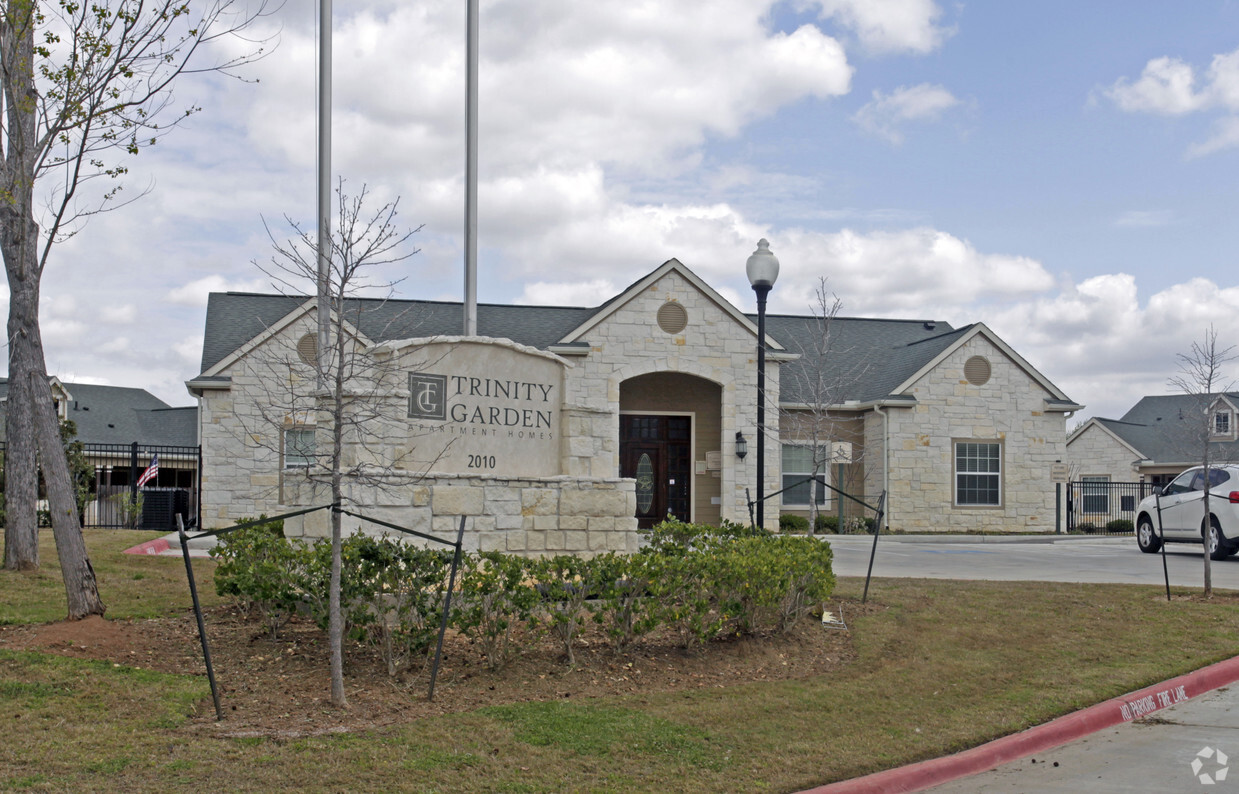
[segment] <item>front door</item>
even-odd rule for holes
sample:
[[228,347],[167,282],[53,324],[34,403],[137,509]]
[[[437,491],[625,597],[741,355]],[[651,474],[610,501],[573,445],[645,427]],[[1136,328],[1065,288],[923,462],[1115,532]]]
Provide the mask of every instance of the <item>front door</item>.
[[636,479],[637,516],[639,528],[650,528],[670,515],[685,522],[691,521],[691,416],[621,415],[620,442],[620,476]]

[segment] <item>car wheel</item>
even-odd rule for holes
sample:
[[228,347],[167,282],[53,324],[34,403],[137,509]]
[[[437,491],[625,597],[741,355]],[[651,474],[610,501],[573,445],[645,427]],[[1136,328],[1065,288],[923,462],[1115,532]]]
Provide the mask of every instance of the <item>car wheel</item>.
[[1229,556],[1231,544],[1226,538],[1221,529],[1218,521],[1216,517],[1211,517],[1210,522],[1210,529],[1207,542],[1207,550],[1212,560],[1222,560]]
[[1139,521],[1136,534],[1138,545],[1141,551],[1147,553],[1156,553],[1160,548],[1162,543],[1160,538],[1154,529],[1150,519],[1146,516],[1142,516]]

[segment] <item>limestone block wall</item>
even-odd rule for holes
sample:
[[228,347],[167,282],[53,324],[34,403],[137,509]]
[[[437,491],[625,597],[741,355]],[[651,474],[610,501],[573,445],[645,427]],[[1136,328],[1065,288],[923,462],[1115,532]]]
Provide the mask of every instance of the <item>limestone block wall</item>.
[[[910,391],[918,400],[914,408],[885,408],[889,421],[889,524],[892,529],[911,531],[1053,531],[1055,527],[1055,490],[1050,479],[1051,463],[1066,459],[1064,414],[1045,411],[1045,397],[1050,396],[1040,384],[983,336],[977,335],[915,383]],[[1001,505],[997,507],[955,505],[955,443],[959,441],[997,442],[1001,444]],[[978,354],[991,362],[991,376],[984,385],[974,386],[964,378],[964,362]],[[880,444],[881,417],[870,423]]]
[[1071,476],[1073,480],[1083,476],[1109,476],[1111,482],[1136,482],[1141,479],[1132,463],[1141,456],[1119,441],[1102,427],[1093,423],[1072,439],[1066,448],[1067,457],[1063,460],[1071,465]]
[[[581,337],[591,345],[591,351],[565,373],[565,411],[574,428],[588,434],[569,439],[576,444],[565,462],[565,473],[614,477],[619,471],[618,416],[621,408],[620,385],[630,378],[657,372],[685,373],[709,380],[721,387],[719,439],[709,441],[704,450],[720,449],[723,465],[718,484],[720,517],[747,522],[746,487],[755,491],[756,381],[756,335],[679,273],[672,270],[642,292],[619,307]],[[669,300],[683,305],[689,322],[679,334],[668,334],[657,324],[657,312]],[[767,422],[772,429],[778,423],[779,364],[767,358]],[[778,446],[770,435],[766,458],[766,493],[777,491],[780,480]],[[742,462],[735,457],[735,431],[742,430],[749,442],[749,456]],[[768,528],[777,528],[778,509],[767,509],[765,515]],[[694,494],[703,492],[704,484],[694,481]]]
[[[354,482],[347,487],[348,502],[357,506],[349,510],[454,542],[461,516],[466,517],[465,548],[472,551],[500,551],[526,556],[566,554],[589,556],[610,551],[633,553],[638,545],[634,480],[617,478],[601,479],[575,477],[524,478],[490,475],[432,475],[414,484],[365,485]],[[285,535],[309,539],[330,536],[330,516],[325,510],[286,520]],[[329,502],[325,486],[303,483],[286,488],[290,504],[307,506]],[[380,525],[344,515],[343,530],[346,536],[359,529],[371,535],[401,535]],[[415,543],[424,542],[406,535]]]
[[282,427],[314,418],[313,372],[299,360],[294,341],[316,329],[308,316],[291,323],[271,340],[247,352],[220,374],[231,379],[226,388],[205,390],[200,400],[199,429],[203,451],[202,514],[205,527],[223,527],[237,518],[273,513],[280,501]]

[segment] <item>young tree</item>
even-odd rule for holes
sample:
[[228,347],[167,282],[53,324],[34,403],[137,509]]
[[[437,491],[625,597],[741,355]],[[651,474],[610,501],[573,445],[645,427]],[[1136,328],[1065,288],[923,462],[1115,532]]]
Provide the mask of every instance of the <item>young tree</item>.
[[[365,207],[369,194],[364,186],[355,197],[345,194],[342,181],[336,190],[337,220],[333,225],[327,295],[330,306],[329,348],[325,355],[299,350],[296,343],[272,346],[256,354],[256,365],[268,373],[262,380],[265,392],[256,416],[244,423],[247,437],[278,455],[281,431],[293,416],[313,421],[314,443],[301,441],[296,453],[309,464],[298,470],[312,488],[326,490],[333,505],[345,504],[354,486],[400,487],[418,480],[428,464],[410,465],[411,449],[404,455],[391,452],[389,441],[394,404],[404,404],[392,396],[396,363],[372,354],[357,329],[371,324],[365,315],[384,316],[386,300],[399,282],[376,283],[368,277],[374,269],[405,260],[418,252],[406,245],[420,228],[404,231],[397,226],[397,200],[370,211]],[[288,294],[315,293],[318,256],[316,234],[289,220],[296,237],[283,243],[271,235],[275,253],[269,266],[258,266]],[[341,607],[341,513],[331,511],[332,558],[329,589],[329,634],[332,703],[347,706],[343,680],[343,619]],[[412,324],[398,315],[390,320],[406,330]]]
[[1204,545],[1203,564],[1204,593],[1207,598],[1212,596],[1211,561],[1211,549],[1212,537],[1210,493],[1211,482],[1210,468],[1217,460],[1212,406],[1220,394],[1230,390],[1234,383],[1224,377],[1223,369],[1238,357],[1233,346],[1219,347],[1215,326],[1209,325],[1201,341],[1192,343],[1190,352],[1178,354],[1179,374],[1169,379],[1169,385],[1193,397],[1193,408],[1180,427],[1183,437],[1180,441],[1203,468],[1204,479],[1202,528]]
[[38,567],[36,505],[37,461],[42,458],[55,537],[72,619],[105,611],[82,539],[68,467],[60,450],[60,440],[38,322],[39,288],[54,245],[75,234],[85,219],[115,206],[126,157],[136,154],[199,109],[173,106],[172,85],[181,74],[202,71],[229,72],[260,55],[261,50],[209,62],[205,51],[212,41],[242,31],[266,11],[262,5],[215,0],[193,5],[186,0],[10,0],[0,5],[0,243],[10,291],[8,329],[10,386],[7,421],[7,506],[5,568]]
[[[835,459],[834,451],[847,435],[846,426],[852,419],[839,411],[845,399],[851,395],[872,367],[869,362],[855,359],[841,341],[837,320],[843,302],[828,289],[824,276],[815,288],[811,318],[804,333],[797,337],[801,359],[793,366],[783,365],[781,394],[796,393],[797,405],[781,409],[781,437],[803,444],[811,451],[809,492],[810,534],[815,531],[818,511],[819,479],[823,479],[831,465],[844,462]],[[848,463],[860,463],[864,455],[854,452]],[[846,483],[836,482],[834,486],[845,490]]]

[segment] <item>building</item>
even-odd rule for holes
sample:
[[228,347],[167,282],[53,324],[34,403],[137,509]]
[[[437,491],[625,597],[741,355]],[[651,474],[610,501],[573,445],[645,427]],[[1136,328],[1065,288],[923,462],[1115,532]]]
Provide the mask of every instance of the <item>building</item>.
[[[749,499],[756,489],[755,454],[756,434],[757,324],[674,258],[597,308],[479,305],[477,338],[463,338],[461,304],[418,301],[352,301],[345,311],[351,338],[366,364],[354,393],[370,395],[373,414],[347,452],[351,499],[368,514],[415,529],[450,532],[458,515],[472,516],[471,544],[526,553],[636,548],[635,528],[671,514],[695,522],[749,521]],[[888,526],[905,530],[1053,530],[1056,514],[1049,465],[1064,457],[1065,419],[1079,407],[982,323],[956,329],[939,322],[773,315],[767,318],[767,441],[765,493],[813,476],[873,502],[885,489]],[[220,526],[237,518],[322,503],[323,491],[306,480],[324,435],[324,414],[312,399],[316,344],[314,300],[303,296],[212,294],[208,306],[201,374],[186,383],[200,401],[205,526]],[[766,525],[774,529],[780,512],[808,513],[810,499],[833,513],[839,505],[825,489],[804,483],[766,503]],[[313,536],[326,532],[323,516],[292,528]]]
[[[152,510],[166,497],[152,494],[182,492],[181,512],[190,518],[196,517],[198,457],[197,442],[198,420],[196,406],[172,407],[143,389],[80,383],[66,383],[52,376],[49,384],[60,421],[72,421],[76,433],[75,440],[82,443],[84,457],[95,469],[89,500],[84,505],[83,520],[87,526],[120,526],[126,523],[116,499],[134,491],[138,478],[150,463],[153,455],[159,455],[158,475],[143,487]],[[0,439],[7,436],[8,378],[0,378]],[[161,529],[171,521],[154,524],[155,517],[142,518],[143,525]]]
[[1211,462],[1219,463],[1239,461],[1239,419],[1239,393],[1215,393],[1198,395],[1184,394],[1142,397],[1121,419],[1092,418],[1072,433],[1067,442],[1068,460],[1073,470],[1072,479],[1088,483],[1148,483],[1154,486],[1165,485],[1185,469],[1201,462],[1207,435]]

